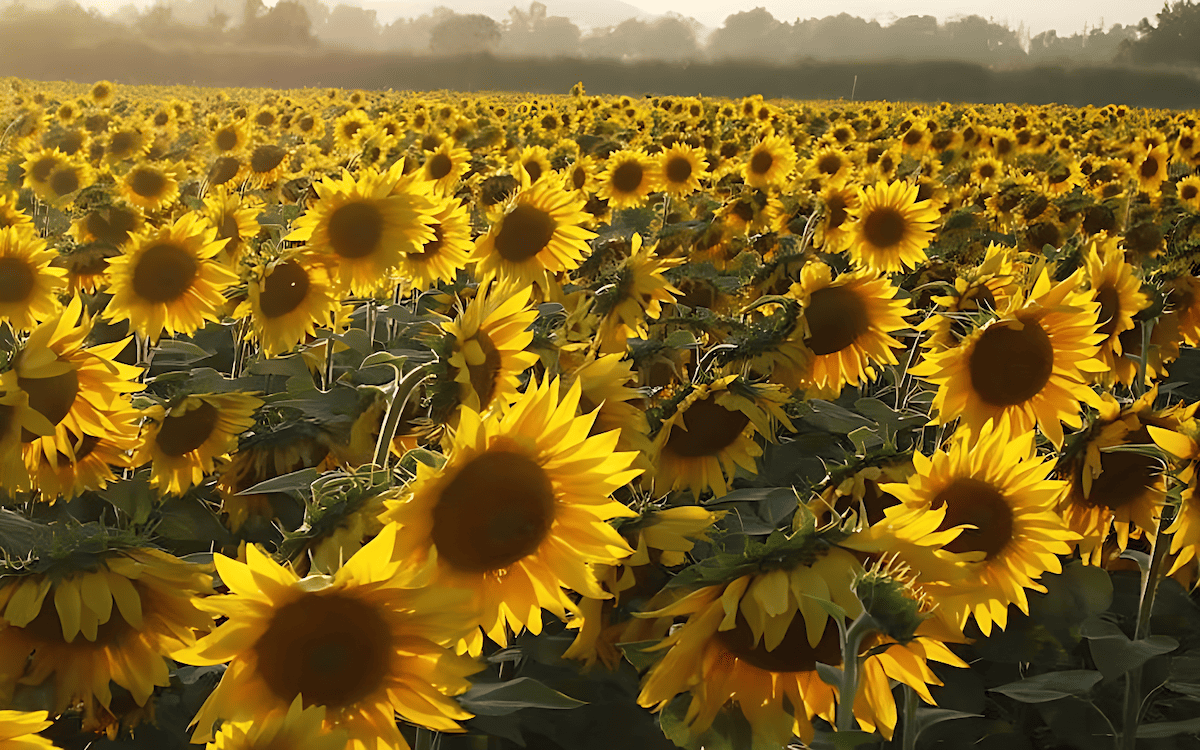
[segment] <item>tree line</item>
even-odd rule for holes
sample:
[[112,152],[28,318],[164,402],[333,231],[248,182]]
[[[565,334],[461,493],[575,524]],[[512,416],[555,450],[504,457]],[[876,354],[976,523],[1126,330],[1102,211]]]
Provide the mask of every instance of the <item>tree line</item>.
[[614,26],[584,31],[568,18],[550,15],[545,4],[534,1],[526,8],[513,7],[502,22],[482,14],[460,14],[443,7],[416,18],[380,23],[376,11],[342,3],[331,7],[320,0],[280,0],[269,8],[260,0],[165,0],[144,10],[130,4],[107,16],[69,1],[52,8],[32,8],[16,0],[0,13],[0,40],[27,46],[42,43],[71,47],[134,42],[161,48],[165,46],[217,47],[249,44],[264,47],[342,48],[351,50],[440,55],[487,54],[516,57],[575,58],[636,62],[741,61],[788,63],[797,61],[956,60],[994,66],[1077,64],[1200,65],[1200,7],[1195,0],[1169,0],[1153,22],[1146,18],[1136,25],[1095,28],[1063,37],[1051,30],[1032,37],[1022,26],[1015,29],[975,15],[940,22],[931,15],[911,15],[886,24],[845,14],[784,22],[762,8],[729,15],[721,27],[709,32],[695,20],[673,13],[650,20],[630,19]]

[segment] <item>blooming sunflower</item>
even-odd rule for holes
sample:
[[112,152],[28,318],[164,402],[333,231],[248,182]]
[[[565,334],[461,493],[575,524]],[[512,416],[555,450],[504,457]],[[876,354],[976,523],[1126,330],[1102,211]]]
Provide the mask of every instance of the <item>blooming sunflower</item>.
[[205,599],[205,610],[228,618],[209,635],[172,656],[181,662],[198,665],[231,664],[194,718],[193,742],[213,741],[213,722],[259,722],[288,709],[299,696],[305,708],[321,706],[326,710],[322,729],[346,731],[350,750],[372,750],[380,746],[409,749],[395,722],[395,715],[441,732],[462,732],[458,721],[472,717],[451,698],[471,687],[466,677],[482,668],[475,660],[456,656],[444,647],[465,635],[472,622],[466,593],[421,585],[423,572],[391,562],[397,533],[387,529],[352,556],[336,574],[300,577],[249,544],[246,564],[216,554],[216,568],[230,593]]
[[663,191],[673,197],[684,197],[700,189],[700,178],[706,173],[708,166],[704,151],[683,143],[676,143],[661,153],[658,158]]
[[838,253],[845,249],[852,238],[848,228],[852,225],[850,219],[851,213],[859,208],[859,198],[857,190],[839,185],[830,185],[823,190],[820,195],[821,204],[823,208],[814,241],[814,246],[819,246],[825,253]]
[[604,172],[599,177],[598,197],[609,201],[610,206],[615,209],[639,207],[646,202],[650,193],[659,189],[661,180],[658,162],[640,150],[624,150],[609,155]]
[[158,228],[148,227],[131,238],[129,246],[121,256],[109,260],[110,291],[113,296],[104,313],[106,320],[129,320],[131,329],[156,343],[163,332],[191,334],[203,326],[206,321],[216,321],[225,303],[223,292],[237,281],[237,277],[215,259],[224,244],[215,239],[216,232],[197,214],[189,212],[172,223]]
[[926,259],[925,249],[932,239],[934,223],[939,219],[939,214],[929,200],[918,200],[918,185],[897,180],[889,184],[881,182],[862,191],[858,207],[850,212],[854,221],[847,230],[851,235],[849,254],[854,263],[861,267],[882,273],[889,273],[913,268]]
[[323,730],[326,713],[325,706],[316,705],[304,707],[302,697],[298,695],[285,712],[275,712],[262,719],[233,722],[225,722],[213,742],[208,743],[206,750],[267,750],[278,747],[284,747],[296,750],[345,750],[349,734],[343,729],[328,731]]
[[135,166],[126,173],[120,183],[121,195],[132,204],[145,211],[152,212],[168,208],[179,196],[179,184],[173,170],[162,168],[151,163],[142,163]]
[[209,145],[213,153],[223,156],[237,153],[243,151],[247,146],[250,139],[248,123],[244,120],[234,120],[234,121],[221,125],[211,132]]
[[66,270],[49,265],[57,255],[36,233],[20,227],[0,228],[0,320],[9,322],[17,331],[27,331],[54,315],[58,308],[57,294],[66,286]]
[[508,201],[498,221],[492,224],[487,234],[477,240],[472,260],[476,262],[475,272],[481,283],[496,278],[525,285],[544,281],[546,273],[557,273],[575,269],[590,252],[589,241],[597,235],[581,226],[587,219],[583,200],[576,194],[567,192],[549,179],[519,192]]
[[[1084,256],[1089,284],[1094,301],[1099,304],[1098,316],[1100,323],[1097,333],[1105,335],[1096,354],[1105,369],[1091,374],[1094,379],[1109,384],[1123,373],[1117,372],[1116,363],[1122,354],[1121,334],[1135,328],[1134,316],[1150,305],[1150,300],[1141,290],[1141,284],[1132,265],[1125,261],[1125,253],[1117,245],[1117,238],[1111,238],[1101,243],[1093,241]],[[1132,382],[1132,377],[1128,380],[1120,379],[1126,386]],[[1126,375],[1136,376],[1136,371],[1130,373],[1127,368]]]
[[842,187],[849,178],[854,168],[854,164],[849,155],[839,148],[833,147],[825,147],[817,152],[809,159],[804,174],[806,179],[813,180],[823,189],[831,187]]
[[435,237],[431,227],[434,205],[429,198],[413,189],[394,192],[399,175],[394,171],[381,174],[373,170],[365,170],[356,181],[347,171],[339,178],[326,178],[313,184],[319,199],[294,225],[294,229],[285,239],[305,242],[334,268],[333,277],[339,286],[361,296],[373,294],[387,283],[390,274],[400,263],[405,253],[419,252],[423,245]]
[[1178,182],[1176,186],[1177,195],[1180,202],[1193,211],[1200,212],[1200,174],[1193,174],[1185,177]]
[[471,155],[469,150],[458,145],[450,139],[446,139],[435,150],[426,151],[423,169],[425,179],[433,183],[435,192],[447,196],[452,195],[459,181],[469,168]]
[[11,710],[0,710],[0,750],[51,750],[58,747],[49,739],[36,734],[53,725],[46,710],[30,712]]
[[961,628],[972,616],[986,637],[993,627],[1006,628],[1008,606],[1014,603],[1028,615],[1027,589],[1046,592],[1036,580],[1046,572],[1061,573],[1059,554],[1068,554],[1078,537],[1053,510],[1066,486],[1062,481],[1047,478],[1052,467],[1048,460],[1036,456],[1034,433],[1028,429],[1015,436],[1006,422],[994,427],[991,423],[975,434],[958,433],[948,450],[939,449],[931,458],[917,452],[913,455],[915,472],[906,483],[886,483],[879,487],[902,501],[883,512],[889,521],[907,513],[946,509],[939,531],[963,527],[958,537],[941,547],[940,555],[964,555],[969,575],[953,582],[939,581],[927,572],[922,578],[923,588]]
[[171,406],[156,405],[148,408],[139,447],[134,457],[135,466],[151,463],[150,485],[170,494],[181,495],[215,471],[215,462],[224,459],[230,451],[236,449],[238,436],[254,424],[253,413],[264,403],[258,398],[241,392],[189,395]]
[[212,593],[212,580],[201,565],[185,562],[155,548],[117,546],[98,552],[77,548],[74,553],[94,567],[10,576],[0,593],[4,606],[0,636],[0,692],[9,703],[16,683],[38,685],[52,678],[52,713],[58,715],[77,703],[84,703],[84,729],[97,728],[96,704],[108,710],[112,700],[110,681],[129,691],[137,705],[145,706],[155,688],[169,685],[168,654],[193,644],[197,636],[211,628],[211,617],[201,610],[200,597]]
[[597,333],[600,343],[600,351],[604,353],[624,352],[629,338],[647,338],[646,319],[658,319],[664,302],[670,303],[683,294],[663,277],[662,273],[685,262],[686,258],[659,258],[654,246],[643,244],[640,234],[634,234],[631,243],[631,253],[617,272],[617,280],[596,295],[595,312],[602,317]]
[[[616,431],[590,436],[594,415],[576,416],[581,389],[577,381],[561,398],[558,378],[531,385],[510,408],[481,417],[475,410],[464,408],[446,464],[437,470],[420,463],[414,482],[386,499],[383,520],[398,523],[396,555],[408,566],[436,558],[436,585],[471,589],[483,615],[476,621],[493,641],[506,646],[508,628],[541,633],[543,607],[561,618],[575,606],[562,590],[567,587],[594,599],[608,598],[595,579],[589,565],[615,563],[633,552],[607,520],[636,514],[608,497],[642,472],[628,469],[636,454],[614,451],[619,435]],[[478,630],[458,645],[458,650],[479,654],[484,643]]]
[[216,241],[225,241],[221,256],[231,268],[236,268],[239,259],[249,240],[258,234],[261,228],[257,219],[261,212],[263,203],[252,195],[241,195],[238,191],[229,189],[223,186],[218,186],[204,200],[204,206],[200,213],[216,228]]
[[737,375],[728,375],[711,383],[693,385],[658,430],[654,443],[655,467],[654,483],[663,492],[688,489],[697,497],[709,489],[719,498],[727,493],[729,484],[739,467],[751,473],[757,473],[756,459],[763,451],[754,438],[758,434],[774,441],[777,424],[794,429],[782,407],[789,398],[785,389],[776,385],[752,385]]
[[476,412],[485,413],[494,408],[516,399],[522,373],[538,361],[537,354],[525,351],[533,339],[533,333],[527,330],[536,317],[536,310],[527,309],[530,288],[515,292],[499,287],[493,287],[487,291],[477,294],[458,318],[444,323],[442,327],[450,339],[451,351],[445,358],[451,378],[457,384],[456,403]]
[[969,329],[969,316],[1007,311],[1012,303],[1021,293],[1020,283],[1024,265],[1017,261],[1015,248],[990,243],[980,264],[955,277],[953,291],[945,295],[932,295],[932,301],[944,309],[933,314],[916,326],[919,331],[931,330],[933,334],[921,345],[927,348],[940,350],[956,346]]
[[1090,294],[1077,289],[1082,270],[1054,285],[1047,270],[1042,271],[1026,303],[1015,300],[1011,309],[970,334],[955,348],[925,354],[925,360],[910,369],[911,374],[925,378],[939,386],[933,402],[936,413],[933,424],[947,423],[960,417],[971,431],[977,431],[990,419],[1009,423],[1014,434],[1032,429],[1035,423],[1056,447],[1063,444],[1062,422],[1078,429],[1082,424],[1079,414],[1080,401],[1098,407],[1100,398],[1084,382],[1085,374],[1104,367],[1094,356],[1103,334],[1096,333],[1098,304],[1090,300]]
[[1195,419],[1187,419],[1175,429],[1166,429],[1151,425],[1146,428],[1154,442],[1168,454],[1185,465],[1177,472],[1178,479],[1186,484],[1181,497],[1182,501],[1171,524],[1165,531],[1171,538],[1170,554],[1176,557],[1168,575],[1172,575],[1190,562],[1195,566],[1194,562],[1200,555],[1200,501],[1196,492],[1196,461],[1200,456],[1200,446],[1197,442],[1200,432]]
[[782,188],[795,168],[797,159],[795,150],[791,142],[782,136],[773,135],[762,139],[748,152],[742,173],[745,183],[751,187],[762,190],[773,188]]
[[317,329],[334,327],[342,310],[341,299],[336,291],[325,267],[312,261],[311,255],[303,252],[289,252],[274,260],[263,262],[251,270],[246,299],[240,303],[234,313],[234,318],[251,320],[251,326],[244,339],[257,341],[264,355],[270,357],[286,353],[315,333]]
[[596,414],[590,434],[595,435],[620,429],[620,437],[617,444],[618,450],[639,452],[634,467],[649,469],[648,457],[651,451],[651,444],[648,438],[649,424],[641,403],[642,395],[630,383],[636,383],[637,374],[633,370],[633,363],[616,353],[594,357],[575,368],[569,373],[570,380],[577,380],[581,385],[580,410],[584,415]]
[[100,490],[118,478],[115,472],[132,467],[130,458],[137,445],[138,426],[142,415],[121,401],[113,404],[105,414],[113,428],[100,435],[84,434],[81,438],[68,433],[67,438],[71,446],[71,454],[60,454],[55,464],[42,459],[28,467],[33,474],[33,486],[46,498],[60,498],[69,501],[88,491]]
[[16,491],[30,489],[30,477],[23,458],[21,446],[25,435],[38,436],[53,435],[56,426],[51,424],[42,413],[30,407],[28,394],[19,387],[16,371],[11,370],[0,374],[0,487],[8,492],[10,496]]
[[1138,156],[1134,164],[1134,172],[1140,189],[1150,195],[1158,194],[1162,183],[1168,177],[1168,163],[1170,159],[1170,153],[1165,143],[1146,150]]
[[1140,399],[1123,407],[1111,394],[1104,394],[1099,412],[1090,425],[1073,440],[1058,462],[1057,476],[1069,483],[1058,510],[1070,528],[1081,536],[1078,546],[1083,559],[1091,565],[1101,564],[1103,544],[1115,530],[1118,549],[1125,551],[1130,538],[1145,534],[1154,537],[1166,498],[1167,478],[1162,461],[1146,454],[1106,450],[1115,446],[1151,444],[1153,435],[1183,433],[1194,428],[1194,404],[1189,407],[1175,406],[1157,410],[1152,407],[1159,391],[1153,386]]
[[398,268],[399,276],[409,282],[415,289],[423,291],[431,288],[440,282],[451,283],[457,278],[458,272],[467,266],[474,247],[471,237],[470,207],[454,197],[445,197],[434,200],[438,207],[431,213],[433,238],[424,243],[419,251],[404,253]]
[[907,327],[904,317],[911,313],[906,300],[896,298],[897,289],[887,279],[869,271],[846,272],[833,279],[830,267],[819,261],[805,266],[801,273],[801,281],[788,293],[801,303],[803,314],[790,338],[797,339],[811,355],[804,359],[805,369],[783,368],[776,378],[792,387],[806,387],[823,394],[838,394],[846,384],[859,385],[875,378],[875,370],[872,364],[897,364],[894,348],[901,346],[890,334]]

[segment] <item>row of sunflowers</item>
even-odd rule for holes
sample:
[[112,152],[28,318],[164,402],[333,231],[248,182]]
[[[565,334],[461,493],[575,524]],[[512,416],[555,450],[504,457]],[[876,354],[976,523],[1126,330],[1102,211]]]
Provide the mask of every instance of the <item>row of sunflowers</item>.
[[482,95],[134,88],[5,81],[0,233],[0,748],[185,747],[248,749],[595,747],[775,748],[868,746],[1191,747],[1200,682],[1198,559],[1196,348],[1200,341],[1200,133],[1195,112],[648,97]]

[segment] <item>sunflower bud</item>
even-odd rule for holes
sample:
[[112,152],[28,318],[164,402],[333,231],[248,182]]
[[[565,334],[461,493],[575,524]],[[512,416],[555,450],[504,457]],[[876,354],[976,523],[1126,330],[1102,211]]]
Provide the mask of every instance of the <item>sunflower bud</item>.
[[914,584],[911,572],[907,565],[897,564],[894,557],[881,559],[856,578],[852,588],[861,602],[865,613],[874,619],[880,632],[900,643],[907,643],[913,640],[916,631],[924,621],[931,616],[932,603],[923,590]]

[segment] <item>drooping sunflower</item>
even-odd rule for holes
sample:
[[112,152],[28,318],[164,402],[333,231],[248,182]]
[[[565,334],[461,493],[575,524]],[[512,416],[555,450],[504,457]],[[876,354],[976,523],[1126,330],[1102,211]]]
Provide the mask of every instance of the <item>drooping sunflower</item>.
[[243,195],[236,191],[223,186],[217,186],[204,200],[204,206],[200,213],[216,228],[216,241],[224,241],[221,256],[231,268],[236,268],[239,260],[250,239],[259,233],[261,226],[257,220],[262,210],[262,201],[252,195]]
[[599,178],[598,198],[608,200],[612,209],[631,208],[643,205],[647,200],[650,193],[660,189],[661,176],[658,162],[641,150],[622,150],[609,156],[604,171]]
[[979,432],[956,434],[948,450],[940,449],[929,458],[917,451],[913,456],[915,472],[906,483],[882,484],[879,488],[901,500],[901,504],[884,510],[886,518],[893,519],[908,513],[946,509],[939,531],[963,527],[958,537],[943,546],[937,555],[966,555],[967,575],[959,581],[940,581],[924,566],[914,566],[923,571],[922,587],[961,628],[972,616],[986,637],[994,627],[1006,628],[1008,605],[1015,604],[1028,615],[1027,589],[1046,592],[1037,581],[1045,572],[1061,573],[1060,554],[1070,554],[1070,543],[1079,538],[1054,511],[1066,484],[1048,477],[1053,465],[1035,454],[1035,435],[1028,427],[1016,435],[1007,423],[985,426]]
[[708,165],[704,151],[683,143],[676,143],[659,155],[659,168],[662,179],[662,191],[673,197],[684,197],[700,189],[700,178],[705,175]]
[[1154,195],[1159,192],[1162,182],[1167,178],[1170,153],[1165,143],[1146,150],[1138,156],[1134,166],[1134,172],[1140,189],[1150,195]]
[[636,468],[650,469],[649,459],[651,444],[648,437],[649,425],[642,404],[642,396],[634,386],[637,378],[631,360],[623,359],[621,354],[607,354],[590,359],[570,371],[569,378],[578,381],[581,387],[580,412],[586,415],[595,414],[595,420],[590,434],[594,435],[620,429],[617,449],[623,451],[637,451],[639,455],[634,464]]
[[933,332],[921,345],[929,349],[940,350],[956,346],[970,329],[968,317],[1007,311],[1014,300],[1021,296],[1021,283],[1024,265],[1017,261],[1016,248],[990,243],[980,264],[955,277],[953,290],[945,295],[933,295],[932,299],[941,309],[916,326],[917,330]]
[[121,195],[132,204],[145,211],[152,212],[168,208],[179,196],[179,184],[173,170],[160,167],[152,163],[140,163],[126,173],[120,183]]
[[133,236],[125,252],[120,256],[109,260],[110,291],[113,296],[104,313],[106,320],[129,320],[131,329],[156,343],[163,332],[191,334],[204,325],[205,321],[216,321],[225,304],[224,291],[237,282],[237,277],[216,259],[224,244],[215,239],[216,233],[198,214],[189,212],[173,222],[157,228],[149,227]]
[[451,283],[456,279],[459,271],[466,268],[474,248],[471,236],[470,208],[455,197],[436,198],[437,208],[430,214],[433,222],[430,226],[434,234],[433,238],[424,243],[419,251],[404,253],[398,268],[398,274],[416,289],[423,291],[431,288],[440,282]]
[[315,333],[317,329],[336,327],[342,309],[341,298],[336,291],[325,267],[312,261],[311,255],[303,252],[289,252],[276,259],[259,264],[250,273],[247,297],[234,312],[234,318],[249,319],[251,323],[244,340],[257,341],[264,355],[270,357],[286,353]]
[[302,696],[298,695],[284,713],[278,711],[260,719],[224,723],[213,742],[208,743],[206,750],[267,750],[278,747],[285,747],[294,750],[345,750],[349,734],[343,729],[324,731],[326,711],[324,706],[316,705],[304,707]]
[[50,265],[57,255],[38,234],[23,228],[7,227],[0,230],[0,320],[9,322],[16,331],[27,331],[54,315],[58,307],[57,295],[66,285],[66,271]]
[[475,412],[484,413],[517,399],[521,373],[539,361],[537,355],[526,350],[534,336],[528,329],[536,317],[536,310],[528,309],[529,288],[514,292],[503,287],[494,287],[475,296],[457,319],[443,323],[443,329],[450,338],[451,350],[446,357],[448,373],[456,385],[455,402]]
[[918,185],[902,181],[897,181],[889,184],[881,182],[862,191],[858,207],[850,212],[854,219],[848,230],[851,235],[848,250],[851,259],[861,267],[881,273],[889,273],[913,268],[926,259],[925,249],[933,238],[933,229],[940,216],[929,200],[918,200]]
[[53,464],[43,458],[27,467],[32,474],[33,485],[44,498],[59,498],[69,501],[86,492],[104,489],[109,483],[117,480],[117,472],[131,467],[131,457],[137,446],[138,427],[141,417],[138,411],[127,406],[123,400],[112,405],[105,415],[112,427],[101,435],[85,434],[79,438],[68,432],[67,438],[71,445],[71,454],[60,454]]
[[326,178],[314,184],[319,200],[294,223],[294,229],[285,239],[308,242],[310,247],[332,266],[332,275],[339,286],[359,296],[370,295],[387,285],[389,275],[400,263],[404,253],[419,252],[423,245],[435,237],[431,227],[434,205],[429,198],[413,189],[393,191],[403,171],[392,169],[387,174],[365,169],[356,181],[347,171],[339,178]]
[[795,168],[797,159],[795,149],[790,141],[780,135],[771,135],[761,140],[750,149],[742,173],[745,183],[751,187],[762,190],[769,190],[773,188],[783,188]]
[[693,385],[658,430],[654,443],[655,467],[654,483],[660,492],[689,489],[696,497],[709,490],[719,497],[728,493],[729,484],[739,467],[751,473],[757,473],[756,458],[763,453],[755,438],[760,435],[774,441],[778,424],[791,431],[792,425],[782,407],[788,399],[787,391],[779,385],[752,385],[737,375],[728,375],[711,383]]
[[263,404],[262,400],[252,395],[237,393],[212,393],[188,396],[169,406],[155,405],[146,410],[140,444],[134,458],[134,465],[151,464],[150,486],[160,488],[165,494],[183,495],[190,487],[202,483],[205,476],[216,471],[216,462],[225,459],[229,452],[236,449],[239,435],[254,424],[253,414]]
[[859,208],[859,198],[857,190],[846,186],[830,185],[821,192],[820,198],[823,209],[814,239],[814,246],[819,246],[825,253],[838,253],[845,249],[851,240],[851,235],[849,229],[851,225],[851,213]]
[[1096,355],[1105,368],[1091,376],[1099,382],[1110,384],[1116,379],[1128,386],[1136,376],[1136,371],[1126,367],[1124,372],[1119,372],[1116,363],[1123,353],[1121,334],[1135,328],[1134,316],[1150,305],[1150,300],[1141,290],[1141,283],[1133,266],[1125,260],[1125,252],[1119,248],[1117,238],[1113,237],[1099,244],[1094,239],[1084,256],[1089,284],[1093,298],[1099,305],[1098,317],[1100,325],[1096,333],[1105,334]]
[[211,627],[212,618],[201,609],[201,596],[212,593],[212,580],[201,565],[185,562],[157,549],[120,544],[96,550],[79,546],[73,559],[86,561],[88,568],[65,567],[49,572],[10,576],[0,592],[0,601],[5,602],[0,633],[0,694],[9,703],[16,683],[38,685],[50,681],[53,686],[51,712],[56,715],[81,702],[84,708],[84,729],[98,729],[97,705],[109,710],[113,698],[110,681],[128,690],[137,706],[145,706],[155,688],[169,685],[168,654],[188,646]]
[[446,196],[453,195],[458,182],[469,168],[471,155],[469,150],[458,145],[451,139],[446,139],[434,150],[426,152],[423,169],[425,179],[433,183],[435,191]]
[[577,381],[561,398],[558,378],[531,385],[511,408],[482,417],[472,409],[464,409],[446,464],[437,470],[420,463],[415,480],[404,490],[386,499],[385,521],[398,524],[396,553],[408,567],[436,557],[437,585],[471,589],[483,614],[476,622],[483,627],[458,645],[459,652],[481,653],[483,631],[495,642],[506,646],[508,628],[541,633],[543,607],[563,619],[574,605],[562,589],[569,588],[597,600],[609,597],[596,582],[590,565],[615,563],[633,552],[607,520],[636,515],[623,505],[610,499],[611,493],[638,476],[642,470],[629,468],[636,454],[614,451],[619,436],[616,431],[590,436],[594,415],[576,416],[581,390]]
[[956,348],[924,354],[924,361],[909,369],[912,374],[926,379],[939,386],[933,402],[936,413],[933,424],[944,424],[960,417],[971,431],[978,431],[989,420],[1008,423],[1017,435],[1037,425],[1056,447],[1063,444],[1062,422],[1078,429],[1082,424],[1079,413],[1080,402],[1099,407],[1099,397],[1085,382],[1086,374],[1104,367],[1094,355],[1104,334],[1096,333],[1098,303],[1092,302],[1088,293],[1077,289],[1082,270],[1054,285],[1047,270],[1042,270],[1026,303],[1015,301],[1010,311],[998,316],[965,337]]
[[522,285],[545,282],[545,274],[574,270],[590,252],[589,241],[597,235],[581,227],[588,219],[583,209],[585,201],[576,194],[567,192],[552,180],[545,180],[519,192],[508,201],[499,220],[493,223],[487,234],[478,239],[472,257],[477,277],[484,283],[495,278]]
[[1195,404],[1189,407],[1178,405],[1156,410],[1153,405],[1158,393],[1157,387],[1152,387],[1139,400],[1123,406],[1111,394],[1105,394],[1097,415],[1090,425],[1073,440],[1058,462],[1057,476],[1069,483],[1058,510],[1070,528],[1082,537],[1077,544],[1084,561],[1094,565],[1101,563],[1103,545],[1115,533],[1118,550],[1125,551],[1130,538],[1145,535],[1152,540],[1157,532],[1159,518],[1166,500],[1168,466],[1156,458],[1140,453],[1106,450],[1115,446],[1151,444],[1161,433],[1182,434],[1195,430]]
[[55,427],[43,414],[29,406],[29,395],[19,387],[16,371],[10,370],[0,375],[0,486],[12,496],[14,492],[30,489],[30,477],[22,453],[23,435],[43,436],[53,434]]
[[663,303],[672,303],[682,293],[663,277],[663,272],[685,262],[685,258],[662,258],[657,255],[655,246],[643,244],[641,236],[637,233],[632,238],[630,255],[617,272],[617,278],[607,290],[596,295],[595,312],[602,317],[597,333],[602,353],[624,352],[629,338],[646,338],[648,330],[646,324],[647,319],[657,319],[661,313]]
[[422,585],[424,571],[391,562],[397,537],[394,528],[386,530],[352,556],[335,575],[312,575],[302,579],[252,545],[247,546],[247,564],[216,554],[216,568],[231,593],[205,599],[205,610],[229,618],[190,648],[174,653],[175,660],[198,665],[231,664],[194,719],[193,742],[213,741],[213,722],[258,722],[287,709],[299,698],[305,708],[321,706],[326,710],[322,729],[347,732],[350,750],[373,750],[378,746],[409,749],[396,724],[395,716],[441,732],[462,732],[458,721],[472,717],[451,698],[471,687],[466,677],[482,668],[475,660],[456,656],[445,648],[467,633],[474,619],[466,593]]
[[802,315],[792,335],[812,355],[804,358],[804,370],[782,369],[777,376],[778,381],[795,388],[808,388],[817,393],[835,395],[846,385],[859,385],[874,379],[876,372],[874,365],[897,364],[895,349],[902,345],[890,335],[909,326],[903,318],[912,313],[905,299],[896,299],[897,289],[887,279],[869,271],[846,272],[833,279],[830,267],[819,261],[805,266],[801,273],[801,281],[788,293],[801,303]]
[[267,493],[253,494],[242,494],[260,483],[306,468],[316,468],[321,472],[335,468],[337,463],[331,449],[333,442],[324,431],[306,422],[300,422],[270,431],[261,431],[241,439],[238,452],[232,454],[229,462],[222,467],[217,486],[222,502],[221,511],[230,530],[239,531],[250,518],[270,520],[275,516],[273,501],[282,500],[293,502],[288,495]]
[[57,317],[49,319],[34,330],[14,358],[18,387],[28,395],[28,405],[53,426],[53,430],[40,437],[36,432],[22,431],[24,460],[32,476],[38,476],[38,468],[43,461],[55,468],[60,460],[71,461],[77,446],[87,435],[101,437],[120,431],[113,419],[124,394],[141,390],[142,386],[135,381],[142,369],[118,363],[115,358],[129,344],[129,338],[84,349],[83,343],[92,330],[92,322],[84,313],[82,302],[76,296]]

